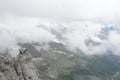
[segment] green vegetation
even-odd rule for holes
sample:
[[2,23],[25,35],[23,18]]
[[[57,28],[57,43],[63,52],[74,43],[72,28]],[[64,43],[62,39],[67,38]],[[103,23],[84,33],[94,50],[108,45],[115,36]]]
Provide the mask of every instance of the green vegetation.
[[120,80],[120,74],[116,75],[118,76],[114,76],[119,70],[120,72],[120,63],[118,61],[120,60],[119,57],[112,55],[106,55],[102,56],[95,56],[88,59],[87,60],[87,65],[85,67],[81,67],[81,64],[78,64],[77,62],[76,66],[72,67],[70,68],[72,69],[68,69],[69,71],[69,73],[64,73],[64,72],[60,74],[59,75],[57,79],[58,80],[79,80],[77,79],[84,80]]

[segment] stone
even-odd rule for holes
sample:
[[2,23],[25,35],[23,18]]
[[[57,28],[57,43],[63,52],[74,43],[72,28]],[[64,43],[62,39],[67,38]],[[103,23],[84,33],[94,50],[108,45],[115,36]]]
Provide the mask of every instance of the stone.
[[18,56],[16,58],[12,58],[10,55],[6,54],[0,54],[0,80],[41,80],[39,77],[38,79],[39,75],[38,73],[37,70],[33,64],[32,60],[32,56],[27,52],[27,49],[20,49],[19,52],[20,52]]

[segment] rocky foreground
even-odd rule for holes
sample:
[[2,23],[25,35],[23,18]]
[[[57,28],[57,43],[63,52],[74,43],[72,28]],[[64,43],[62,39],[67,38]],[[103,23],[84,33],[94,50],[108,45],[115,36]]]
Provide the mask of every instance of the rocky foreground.
[[27,49],[21,49],[19,52],[18,56],[16,58],[12,58],[10,55],[6,54],[4,54],[0,53],[0,80],[41,80],[39,77],[39,75],[36,69],[33,64],[31,55],[27,52]]
[[[88,56],[80,55],[71,52],[65,49],[65,48],[63,45],[55,43],[52,43],[48,49],[47,50],[41,49],[41,51],[36,53],[35,49],[30,47],[30,44],[27,48],[27,49],[21,49],[20,48],[19,53],[16,58],[11,57],[7,52],[1,53],[0,51],[0,80],[120,80],[120,56],[112,55],[114,54],[98,55]],[[27,53],[30,52],[31,54]],[[26,50],[28,49],[28,51]],[[39,56],[38,54],[39,52]]]

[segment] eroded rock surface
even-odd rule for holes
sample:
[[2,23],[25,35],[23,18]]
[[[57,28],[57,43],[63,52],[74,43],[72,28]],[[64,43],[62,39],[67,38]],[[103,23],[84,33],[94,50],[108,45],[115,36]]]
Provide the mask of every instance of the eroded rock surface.
[[0,80],[41,80],[41,79],[37,77],[39,76],[37,71],[33,64],[31,55],[27,52],[27,49],[20,49],[19,52],[20,52],[18,56],[16,58],[12,58],[10,55],[6,54],[1,54],[0,52]]

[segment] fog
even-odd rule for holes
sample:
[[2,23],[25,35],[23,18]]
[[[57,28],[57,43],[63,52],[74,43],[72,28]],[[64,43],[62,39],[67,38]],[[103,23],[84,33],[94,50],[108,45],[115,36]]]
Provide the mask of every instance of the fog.
[[12,55],[16,55],[17,52],[20,47],[17,43],[21,43],[42,42],[47,42],[45,43],[52,41],[60,42],[66,45],[66,47],[72,51],[77,51],[75,50],[79,49],[86,54],[92,55],[95,54],[100,54],[107,53],[109,50],[115,54],[119,55],[120,51],[119,47],[120,43],[120,30],[119,26],[120,26],[119,22],[120,18],[120,9],[119,11],[120,5],[119,6],[120,1],[118,0],[38,0],[32,1],[34,0],[18,0],[20,1],[12,0],[0,0],[0,50],[9,50]]

